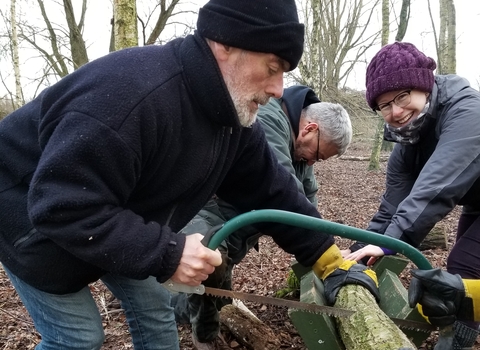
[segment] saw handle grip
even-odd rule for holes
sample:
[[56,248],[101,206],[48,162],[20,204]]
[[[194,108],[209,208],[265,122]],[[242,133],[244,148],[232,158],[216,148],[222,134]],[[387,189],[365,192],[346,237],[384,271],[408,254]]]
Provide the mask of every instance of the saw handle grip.
[[[221,242],[222,241],[218,242],[217,246],[213,247],[209,246],[210,242],[212,238],[224,225],[225,224],[220,224],[210,228],[205,234],[203,239],[201,241],[202,244],[207,247],[213,249],[211,250],[216,249]],[[227,234],[224,239],[229,236]]]
[[[186,293],[192,294],[192,293],[201,295],[205,293],[205,288],[203,284],[201,284],[198,286],[190,286],[174,282],[170,279],[163,283],[164,287],[171,292],[175,292]],[[207,247],[210,241],[213,236],[224,224],[219,224],[221,225],[214,226],[208,230],[201,241],[202,244]]]

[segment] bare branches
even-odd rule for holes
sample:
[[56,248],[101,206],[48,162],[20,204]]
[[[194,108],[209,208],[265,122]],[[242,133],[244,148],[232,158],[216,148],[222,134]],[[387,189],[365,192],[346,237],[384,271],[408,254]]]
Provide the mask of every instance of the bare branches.
[[[193,28],[186,22],[186,18],[196,13],[191,8],[191,4],[184,3],[182,0],[157,0],[157,2],[153,8],[148,8],[144,17],[140,16],[138,18],[141,25],[142,36],[144,45],[149,45],[160,42],[159,38],[166,30],[167,26],[170,26],[176,30],[183,27],[183,30],[180,34],[176,33],[171,34],[173,37],[184,36],[192,32]],[[156,20],[147,39],[147,31],[155,15]],[[179,19],[178,21],[174,21],[175,17]]]
[[331,94],[336,94],[340,86],[340,82],[344,82],[368,49],[378,40],[379,30],[372,31],[369,25],[379,0],[370,1],[366,3],[362,0],[343,1],[339,0],[305,0],[303,4],[304,23],[306,27],[305,50],[302,60],[299,65],[300,76],[296,80],[312,87],[322,99]]
[[165,27],[167,22],[172,15],[173,11],[180,0],[172,0],[170,4],[166,7],[166,0],[160,0],[160,13],[157,19],[157,21],[148,39],[145,44],[150,45],[154,43],[158,38]]

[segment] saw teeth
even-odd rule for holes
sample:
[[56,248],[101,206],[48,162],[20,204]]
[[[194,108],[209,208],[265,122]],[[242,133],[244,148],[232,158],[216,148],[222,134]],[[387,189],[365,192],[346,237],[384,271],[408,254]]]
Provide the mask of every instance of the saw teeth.
[[209,293],[205,293],[205,295],[207,295],[211,297],[225,299],[232,299],[231,297],[225,296],[214,295]]

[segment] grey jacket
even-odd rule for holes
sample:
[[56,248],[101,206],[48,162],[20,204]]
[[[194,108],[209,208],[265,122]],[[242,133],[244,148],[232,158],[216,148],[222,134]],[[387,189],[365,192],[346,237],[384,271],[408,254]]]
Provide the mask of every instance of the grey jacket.
[[386,180],[386,190],[382,197],[379,209],[370,222],[367,229],[399,239],[417,247],[437,222],[442,219],[458,205],[464,205],[464,212],[480,212],[480,93],[471,88],[467,80],[456,75],[436,76],[426,121],[421,130],[420,140],[417,144],[408,146],[396,144],[389,159]]

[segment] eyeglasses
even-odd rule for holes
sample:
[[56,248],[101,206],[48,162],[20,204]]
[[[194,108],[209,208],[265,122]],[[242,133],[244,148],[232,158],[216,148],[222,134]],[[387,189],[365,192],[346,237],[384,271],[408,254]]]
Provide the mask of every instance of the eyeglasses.
[[391,100],[387,102],[377,105],[374,109],[380,116],[385,117],[389,116],[392,112],[392,103],[393,103],[397,106],[403,108],[407,106],[411,101],[411,95],[410,97],[411,90],[408,90],[401,92],[398,94]]

